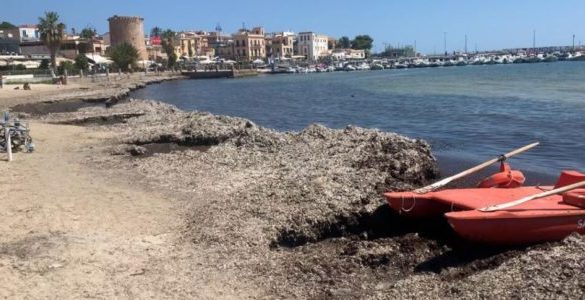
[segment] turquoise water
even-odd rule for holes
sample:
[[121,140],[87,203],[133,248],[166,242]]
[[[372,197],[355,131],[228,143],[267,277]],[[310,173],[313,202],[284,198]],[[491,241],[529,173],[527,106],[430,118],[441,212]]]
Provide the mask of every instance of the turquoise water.
[[585,63],[575,62],[477,66],[356,72],[345,72],[262,76],[242,79],[194,80],[175,81],[152,86],[133,92],[132,97],[159,100],[173,104],[184,110],[197,110],[248,118],[260,125],[281,130],[300,130],[312,123],[317,122],[335,128],[342,128],[349,124],[395,132],[427,140],[432,144],[434,152],[444,164],[448,162],[455,169],[463,168],[532,142],[541,141],[540,146],[511,160],[514,166],[539,174],[540,178],[549,179],[563,169],[576,169],[585,172]]

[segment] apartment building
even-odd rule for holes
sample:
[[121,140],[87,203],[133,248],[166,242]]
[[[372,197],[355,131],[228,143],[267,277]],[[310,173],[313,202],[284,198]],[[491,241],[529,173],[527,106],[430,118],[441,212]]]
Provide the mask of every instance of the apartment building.
[[211,58],[214,57],[215,53],[214,49],[209,47],[208,34],[202,31],[196,31],[192,32],[179,32],[177,35],[178,42],[175,48],[175,52],[178,57],[193,57],[206,56]]
[[263,27],[256,27],[251,30],[242,29],[237,33],[232,35],[233,41],[233,56],[236,60],[243,61],[251,61],[257,59],[266,59],[266,48],[265,33]]
[[318,34],[313,32],[302,32],[298,34],[297,41],[296,54],[305,56],[307,60],[316,61],[321,57],[328,55],[328,40],[329,38],[325,35]]
[[294,55],[294,37],[295,39],[294,33],[290,32],[280,32],[282,33],[277,33],[272,36],[270,40],[271,40],[270,48],[271,52],[271,57],[278,58],[285,58],[283,57],[289,58]]

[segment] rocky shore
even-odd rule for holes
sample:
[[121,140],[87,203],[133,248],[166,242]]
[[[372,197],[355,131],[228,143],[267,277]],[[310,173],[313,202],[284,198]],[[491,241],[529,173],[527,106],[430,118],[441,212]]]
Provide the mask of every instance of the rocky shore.
[[[439,178],[440,174],[428,143],[396,134],[349,126],[344,129],[332,129],[314,124],[299,132],[280,132],[258,126],[248,120],[199,112],[184,112],[167,104],[145,100],[126,99],[110,107],[103,105],[81,107],[75,111],[38,114],[24,110],[22,116],[31,116],[44,123],[67,127],[71,125],[82,126],[93,132],[109,132],[108,137],[92,145],[84,160],[85,169],[112,172],[120,178],[130,176],[162,196],[161,202],[176,201],[181,225],[172,244],[174,248],[189,249],[189,255],[174,254],[171,265],[180,262],[182,270],[177,276],[188,276],[199,279],[196,283],[168,278],[167,296],[185,295],[185,289],[220,284],[219,292],[202,296],[211,298],[236,296],[256,298],[364,298],[385,299],[408,298],[580,298],[585,294],[584,258],[585,240],[582,236],[572,236],[561,242],[520,248],[489,248],[468,244],[454,236],[443,220],[415,221],[403,219],[389,211],[381,195],[387,190],[408,190]],[[94,96],[103,99],[115,96],[103,90]],[[125,86],[111,89],[122,92],[130,87]],[[164,296],[158,291],[152,291],[155,296]],[[160,271],[163,267],[147,267]]]

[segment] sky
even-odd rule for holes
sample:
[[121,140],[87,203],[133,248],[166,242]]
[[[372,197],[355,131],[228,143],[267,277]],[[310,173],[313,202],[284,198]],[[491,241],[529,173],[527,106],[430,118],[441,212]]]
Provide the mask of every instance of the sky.
[[532,47],[534,31],[536,38],[536,46],[572,45],[572,35],[575,35],[575,44],[585,43],[585,0],[536,1],[518,0],[513,1],[505,0],[411,0],[407,1],[377,0],[338,0],[334,1],[318,0],[273,1],[255,0],[223,1],[171,0],[161,1],[137,0],[0,0],[0,20],[18,24],[36,23],[44,11],[56,11],[69,30],[74,27],[78,32],[86,26],[95,27],[100,34],[108,31],[108,17],[115,15],[142,16],[145,20],[145,33],[155,26],[177,30],[198,30],[213,31],[217,24],[221,25],[223,33],[232,33],[241,28],[243,23],[249,28],[260,25],[268,32],[289,31],[313,31],[335,37],[368,34],[374,39],[374,51],[381,51],[386,45],[399,46],[416,43],[417,51],[428,54],[444,52],[446,36],[446,50],[450,52],[464,50],[466,34],[468,51],[526,47]]

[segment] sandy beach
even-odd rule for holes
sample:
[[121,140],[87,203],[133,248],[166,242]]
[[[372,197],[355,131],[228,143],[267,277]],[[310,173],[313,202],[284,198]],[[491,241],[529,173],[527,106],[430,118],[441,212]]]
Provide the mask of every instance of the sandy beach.
[[[176,78],[176,76],[127,79],[108,83],[84,83],[61,86],[32,85],[32,91],[13,90],[11,84],[0,91],[0,108],[10,110],[28,120],[37,149],[34,153],[15,153],[14,161],[6,162],[0,152],[0,191],[3,195],[0,223],[0,296],[7,298],[143,298],[251,299],[262,298],[392,299],[401,298],[580,298],[585,290],[583,273],[585,238],[573,235],[563,241],[528,247],[493,249],[461,243],[442,221],[412,222],[390,213],[381,195],[386,190],[408,190],[437,179],[440,174],[429,143],[395,134],[350,126],[335,130],[315,124],[299,132],[280,132],[262,127],[244,119],[199,112],[185,112],[166,104],[147,100],[125,99],[107,109],[103,102],[150,83]],[[87,100],[95,105],[79,107],[73,111],[51,110],[62,102]]]

